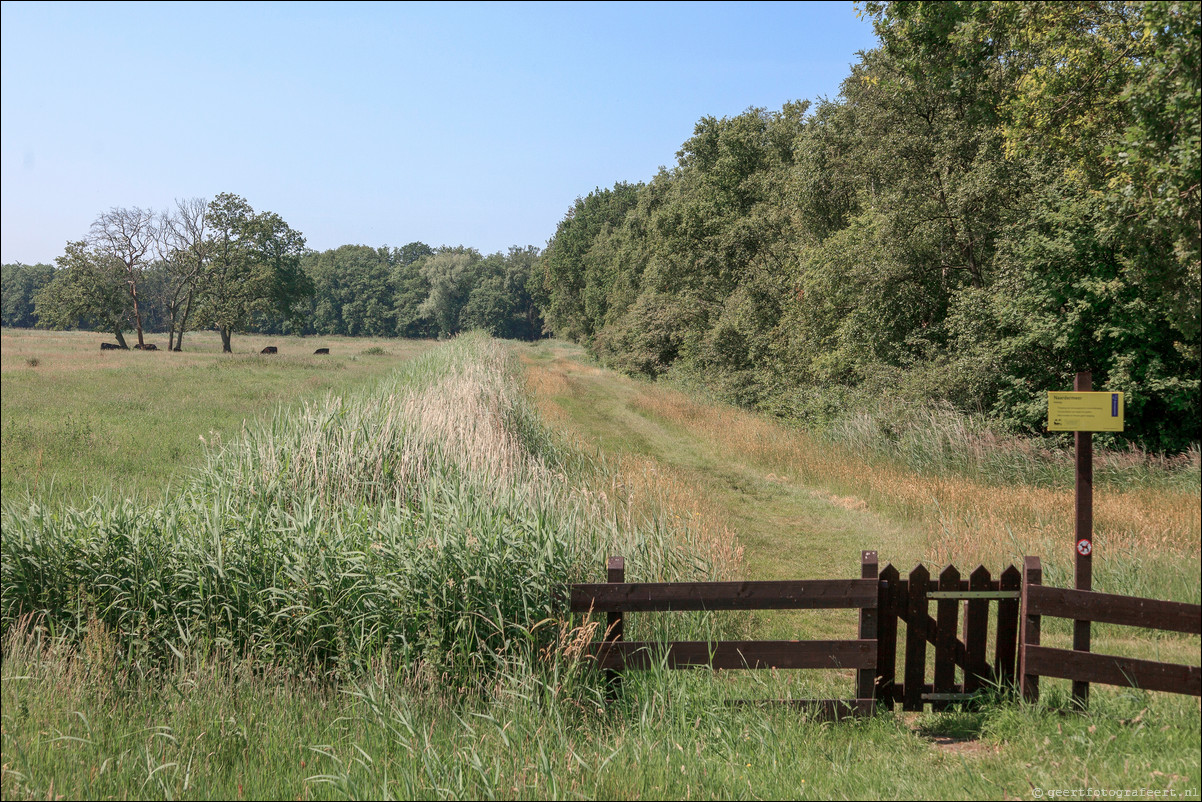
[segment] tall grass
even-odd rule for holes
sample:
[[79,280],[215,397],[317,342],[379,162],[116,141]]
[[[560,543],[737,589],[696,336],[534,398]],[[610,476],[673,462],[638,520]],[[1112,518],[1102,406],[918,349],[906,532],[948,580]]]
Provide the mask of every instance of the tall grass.
[[[835,492],[832,503],[916,522],[926,537],[909,544],[907,553],[882,553],[882,559],[904,566],[912,561],[963,566],[981,563],[996,571],[1026,555],[1042,555],[1047,582],[1064,586],[1072,571],[1073,495],[1071,478],[1063,482],[1045,468],[1059,458],[1028,454],[1014,441],[987,445],[985,434],[960,417],[923,418],[918,412],[895,426],[895,441],[872,431],[884,423],[866,418],[840,432],[813,433],[789,428],[735,407],[700,402],[685,393],[654,385],[643,385],[631,400],[632,407],[692,433],[732,458],[742,459],[801,485]],[[1197,452],[1191,464],[1149,469],[1123,463],[1124,457],[1103,454],[1098,461],[1111,466],[1110,481],[1099,483],[1094,500],[1095,559],[1094,587],[1102,591],[1199,603],[1197,573],[1202,546],[1202,507],[1197,489]],[[1130,483],[1114,477],[1131,475]]]
[[[1173,695],[1096,688],[1088,715],[1061,715],[1067,694],[1045,693],[1053,708],[987,700],[978,710],[911,716],[884,715],[834,726],[810,723],[788,706],[730,706],[722,689],[725,674],[667,671],[631,672],[625,697],[603,709],[594,685],[581,685],[566,661],[538,674],[518,664],[498,669],[493,693],[451,704],[447,695],[421,694],[377,671],[337,689],[305,682],[292,675],[210,657],[182,662],[160,681],[112,681],[106,664],[72,659],[17,636],[5,641],[0,774],[3,798],[382,799],[741,799],[1024,798],[1035,788],[1152,788],[1186,797],[1198,782],[1199,717],[1195,700]],[[755,695],[772,698],[779,689],[768,684]]]
[[[625,554],[631,579],[714,578],[729,570],[730,554],[711,550],[696,528],[651,507],[634,514],[627,499],[611,498],[601,489],[615,482],[606,467],[557,442],[543,426],[525,396],[516,364],[501,344],[466,336],[407,364],[371,391],[287,410],[211,452],[208,461],[175,497],[155,506],[103,495],[78,508],[53,510],[30,499],[4,502],[0,619],[6,631],[25,619],[59,639],[81,643],[98,632],[114,643],[128,669],[157,670],[199,649],[289,668],[305,676],[343,677],[385,660],[422,679],[445,684],[481,676],[518,654],[530,661],[557,638],[565,583],[597,575],[607,553]],[[692,616],[681,627],[709,627],[704,616]]]
[[[999,484],[1020,484],[1054,488],[1071,486],[1074,480],[1074,459],[1071,434],[1048,439],[1001,434],[982,417],[968,415],[946,407],[892,401],[879,403],[875,408],[848,413],[819,430],[824,438],[857,454],[893,459],[922,474],[954,474],[984,479]],[[1202,481],[1202,458],[1197,443],[1183,454],[1172,456],[1149,453],[1135,447],[1117,448],[1107,441],[1108,435],[1097,435],[1094,453],[1094,482],[1118,488],[1149,487],[1198,492]]]

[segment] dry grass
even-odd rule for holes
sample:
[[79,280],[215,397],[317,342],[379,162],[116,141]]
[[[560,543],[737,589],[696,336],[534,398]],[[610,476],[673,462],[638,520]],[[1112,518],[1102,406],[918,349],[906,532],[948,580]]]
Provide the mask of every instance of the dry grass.
[[[551,346],[541,358],[527,360],[528,384],[544,417],[570,429],[573,416],[592,420],[593,437],[608,438],[613,407],[595,415],[591,407],[611,393],[621,394],[620,405],[659,427],[660,436],[695,443],[690,454],[712,460],[718,468],[758,481],[779,499],[804,497],[862,518],[862,531],[843,535],[850,550],[886,543],[878,536],[870,543],[860,542],[872,526],[902,525],[906,534],[893,539],[882,558],[904,566],[919,561],[939,566],[953,562],[961,568],[979,563],[998,569],[1030,553],[1042,556],[1051,581],[1067,581],[1072,568],[1073,489],[1022,482],[982,469],[976,473],[924,472],[883,454],[842,446],[830,440],[733,407],[708,403],[665,385],[598,377],[599,369],[581,364],[569,348]],[[1196,601],[1196,573],[1202,553],[1202,503],[1186,482],[1120,482],[1109,480],[1096,488],[1094,501],[1095,587],[1103,591]],[[669,458],[642,462],[627,456],[624,466],[640,465],[639,471],[653,471],[668,489],[663,502],[695,511],[715,542],[733,542],[730,499],[715,498],[702,489],[706,474],[668,468]],[[797,528],[807,512],[782,500],[768,514],[786,528]],[[774,556],[757,553],[749,556],[770,572]],[[788,546],[811,553],[816,544],[807,539]],[[780,541],[770,539],[758,548],[780,549]],[[748,525],[744,506],[737,528]]]
[[649,522],[662,529],[676,542],[690,541],[700,546],[707,560],[714,565],[714,579],[734,579],[741,576],[744,549],[730,525],[725,511],[702,493],[680,471],[649,458],[623,456],[610,459],[591,486],[583,491],[595,500],[598,514],[622,521],[625,527]]
[[[886,461],[863,459],[820,439],[741,410],[698,403],[679,391],[648,385],[634,400],[635,407],[799,482],[826,488],[852,497],[831,497],[840,506],[882,508],[921,522],[929,537],[925,558],[938,563],[996,562],[999,547],[1013,557],[1063,550],[1073,530],[1073,491],[1024,486],[1000,487],[984,478],[978,480],[951,476],[925,476]],[[1095,534],[1099,547],[1119,553],[1139,551],[1167,551],[1196,561],[1202,549],[1202,505],[1197,495],[1154,488],[1098,492],[1095,497]]]

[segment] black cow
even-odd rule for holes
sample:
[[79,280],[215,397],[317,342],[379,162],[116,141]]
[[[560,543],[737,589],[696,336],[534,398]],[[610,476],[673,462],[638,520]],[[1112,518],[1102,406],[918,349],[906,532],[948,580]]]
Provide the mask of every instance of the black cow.
[[102,351],[105,350],[128,350],[128,347],[115,343],[102,342],[100,347]]
[[329,348],[319,348],[315,350],[314,355],[327,355],[330,353]]
[[145,344],[141,344],[133,346],[136,349],[148,351],[154,351],[158,350],[156,344],[150,343]]
[[260,355],[278,354],[278,349],[274,346],[267,346],[261,350]]

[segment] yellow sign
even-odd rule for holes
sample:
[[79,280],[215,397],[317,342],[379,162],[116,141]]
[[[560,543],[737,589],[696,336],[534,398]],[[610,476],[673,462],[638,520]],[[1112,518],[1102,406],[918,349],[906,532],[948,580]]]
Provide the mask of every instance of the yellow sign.
[[1120,432],[1124,430],[1124,392],[1048,392],[1048,431]]

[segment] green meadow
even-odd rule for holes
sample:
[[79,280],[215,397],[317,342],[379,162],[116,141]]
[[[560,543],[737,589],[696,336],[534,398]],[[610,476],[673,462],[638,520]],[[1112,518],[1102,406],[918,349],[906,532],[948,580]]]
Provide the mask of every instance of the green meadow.
[[[0,336],[0,387],[3,397],[3,424],[0,435],[4,455],[0,477],[4,496],[27,490],[40,499],[81,502],[94,494],[111,490],[123,497],[159,498],[167,487],[178,485],[185,471],[201,463],[205,451],[285,403],[368,385],[390,372],[398,363],[428,348],[426,341],[337,337],[284,338],[252,334],[233,338],[234,354],[222,354],[219,337],[213,332],[189,333],[186,352],[100,351],[100,343],[112,338],[96,332],[50,332],[5,328]],[[267,344],[281,348],[275,357],[258,355]],[[314,356],[314,350],[328,346],[330,356]],[[165,336],[147,339],[165,346]]]
[[[1048,680],[1039,705],[1020,704],[1008,688],[992,688],[973,708],[941,713],[882,713],[869,720],[820,724],[787,707],[730,705],[732,699],[849,696],[853,672],[632,672],[615,701],[580,652],[601,622],[567,618],[559,602],[564,583],[600,579],[607,554],[623,554],[630,580],[851,578],[866,547],[899,566],[985,563],[993,570],[1030,552],[1043,555],[1050,584],[1065,584],[1072,488],[1015,443],[992,443],[1008,468],[914,458],[937,448],[880,449],[853,432],[805,432],[671,386],[623,378],[555,340],[522,346],[470,334],[444,343],[245,336],[228,356],[194,334],[195,353],[100,353],[94,335],[4,331],[3,338],[3,660],[0,794],[8,798],[816,798],[1046,798],[1059,791],[1198,794],[1201,732],[1198,699],[1095,686],[1088,713],[1070,712],[1066,684]],[[1158,467],[1115,461],[1098,492],[1098,588],[1198,603],[1199,537],[1197,465]],[[811,612],[774,615],[630,615],[628,638],[850,637],[854,618]],[[1199,638],[1099,628],[1095,649],[1196,664]],[[948,424],[939,436],[985,452],[979,439]],[[1056,644],[1069,634],[1049,625],[1044,643]],[[267,343],[280,347],[276,358],[257,355]]]

